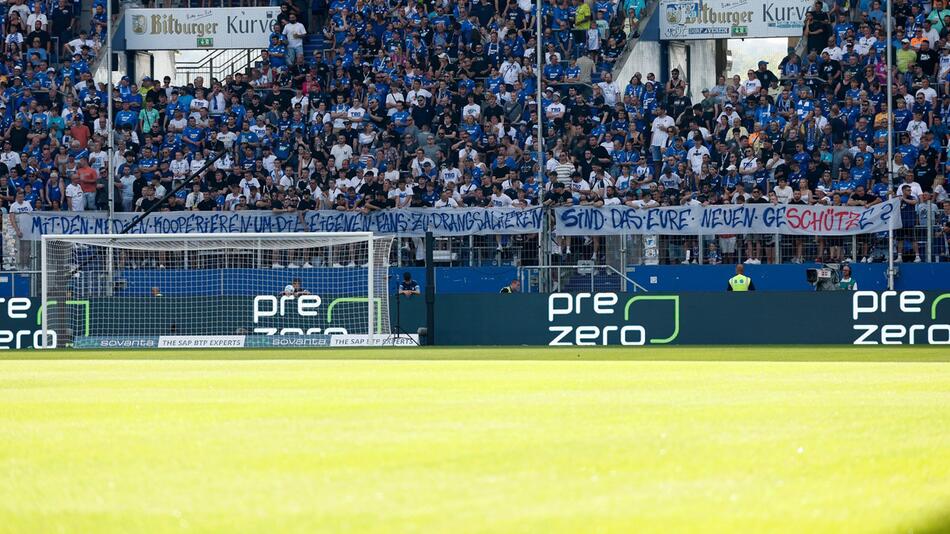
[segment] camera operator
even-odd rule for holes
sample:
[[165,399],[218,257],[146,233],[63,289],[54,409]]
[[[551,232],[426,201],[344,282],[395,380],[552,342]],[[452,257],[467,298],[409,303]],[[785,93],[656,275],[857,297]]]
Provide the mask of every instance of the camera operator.
[[841,268],[841,278],[838,283],[838,290],[854,291],[858,290],[858,285],[852,277],[852,270],[850,265],[846,264]]

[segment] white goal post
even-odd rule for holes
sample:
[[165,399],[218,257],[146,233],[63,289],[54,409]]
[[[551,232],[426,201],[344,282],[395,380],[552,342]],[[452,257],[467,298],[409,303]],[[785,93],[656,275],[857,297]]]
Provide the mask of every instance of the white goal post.
[[330,233],[157,234],[99,235],[43,235],[41,245],[41,327],[48,346],[83,348],[159,348],[373,346],[390,342],[388,266],[393,237],[363,232]]

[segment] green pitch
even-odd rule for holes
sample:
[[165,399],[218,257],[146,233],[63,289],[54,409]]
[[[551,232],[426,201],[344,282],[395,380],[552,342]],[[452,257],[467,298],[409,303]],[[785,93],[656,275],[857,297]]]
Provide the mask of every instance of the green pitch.
[[[0,532],[339,532],[344,531],[493,532],[908,532],[950,531],[950,350],[781,348],[702,348],[563,350],[532,348],[287,352],[240,352],[6,353],[0,359]],[[78,360],[9,359],[38,356],[98,358]],[[268,360],[224,361],[233,356]]]

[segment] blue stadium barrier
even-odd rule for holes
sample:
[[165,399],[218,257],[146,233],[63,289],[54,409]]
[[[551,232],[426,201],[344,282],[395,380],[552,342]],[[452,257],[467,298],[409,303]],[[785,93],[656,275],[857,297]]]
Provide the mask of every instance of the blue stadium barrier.
[[[269,269],[193,269],[187,270],[159,269],[139,269],[122,271],[116,279],[116,296],[148,296],[153,287],[157,287],[163,295],[172,296],[259,295],[279,294],[286,285],[299,278],[304,289],[317,294],[334,294],[366,291],[366,270],[358,267],[348,268]],[[496,293],[517,276],[517,267],[481,267],[477,268],[436,268],[436,291],[441,294]],[[390,293],[394,294],[406,271],[418,282],[422,292],[426,289],[425,269],[416,267],[391,267],[389,274]],[[84,289],[95,290],[98,281],[85,277],[74,279],[74,292],[81,295]]]
[[29,274],[5,272],[0,272],[0,298],[21,297],[27,297],[31,296],[31,277]]
[[[211,283],[221,283],[222,277],[229,278],[223,283],[235,294],[266,294],[277,293],[294,278],[300,278],[304,287],[313,292],[326,292],[330,287],[328,272],[338,269],[262,269],[257,272],[252,269],[186,271],[166,270],[145,270],[127,271],[123,276],[125,286],[120,295],[147,295],[152,287],[159,286],[164,295],[213,295]],[[734,265],[661,265],[657,266],[638,266],[628,270],[628,277],[650,291],[665,292],[724,291],[726,280],[734,274]],[[436,293],[441,294],[466,294],[495,293],[517,276],[517,267],[436,267]],[[814,264],[798,265],[746,265],[746,272],[754,281],[759,291],[813,291],[805,278],[805,269],[818,266]],[[928,264],[899,263],[895,284],[897,290],[950,290],[950,263]],[[852,264],[853,274],[861,290],[886,290],[886,264]],[[15,296],[30,296],[31,274],[0,272],[0,299]],[[391,267],[389,275],[390,293],[394,293],[405,272],[418,282],[423,293],[426,287],[424,267]],[[619,277],[615,276],[596,284],[595,291],[620,291]],[[563,291],[587,291],[589,284],[587,277],[579,277]]]
[[[650,291],[675,292],[711,291],[725,290],[727,280],[735,274],[735,267],[731,265],[662,265],[658,266],[638,266],[627,271],[629,277]],[[780,265],[745,265],[745,273],[752,278],[758,291],[809,291],[814,289],[806,280],[806,269],[818,267],[817,264],[784,264]],[[950,290],[950,263],[932,264],[903,263],[897,265],[898,271],[895,281],[895,290]],[[886,263],[865,264],[856,263],[852,265],[852,274],[860,289],[882,291],[887,289]]]

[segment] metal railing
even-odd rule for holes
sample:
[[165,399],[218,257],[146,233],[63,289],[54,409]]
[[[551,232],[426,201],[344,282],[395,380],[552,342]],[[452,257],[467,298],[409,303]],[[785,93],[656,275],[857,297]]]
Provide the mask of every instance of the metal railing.
[[624,273],[611,266],[582,260],[573,265],[524,266],[518,268],[518,279],[520,280],[523,292],[532,293],[566,292],[570,293],[583,292],[601,292],[605,291],[622,292],[647,292],[646,288],[636,282]]
[[176,62],[175,85],[187,85],[198,77],[205,77],[206,86],[210,86],[211,79],[222,79],[237,72],[245,72],[261,59],[261,52],[257,49],[248,49],[244,50],[215,50],[199,61],[182,61]]
[[[538,234],[497,236],[491,235],[475,235],[456,237],[436,237],[433,253],[433,261],[437,266],[450,267],[513,266],[536,265],[538,262]],[[400,266],[422,265],[425,257],[424,238],[397,237],[393,248],[395,256],[392,260],[393,265]]]
[[[634,51],[642,33],[656,10],[659,2],[655,0],[649,0],[641,11],[637,28],[632,28],[628,18],[624,23],[624,28],[627,32],[628,38],[627,42],[613,65],[612,74],[614,80],[620,82],[622,86],[621,90],[625,89],[625,85],[629,80],[622,78],[623,67],[631,55]],[[623,12],[620,16],[627,16]]]
[[[889,244],[887,233],[873,233],[850,236],[802,236],[767,234],[710,235],[640,235],[560,237],[552,234],[552,227],[545,230],[544,239],[537,233],[518,235],[477,235],[436,238],[433,256],[437,266],[449,267],[509,266],[550,273],[575,271],[582,268],[596,274],[610,273],[622,277],[628,268],[643,265],[678,265],[685,264],[708,265],[746,263],[777,264],[825,262],[887,263],[891,251],[896,252],[898,262],[950,262],[950,214],[929,200],[918,207],[918,224],[904,231],[895,231],[893,247]],[[39,268],[39,241],[19,240],[6,216],[0,219],[0,239],[2,243],[2,271],[35,270]],[[423,265],[425,255],[424,239],[397,236],[390,262],[397,266]]]

